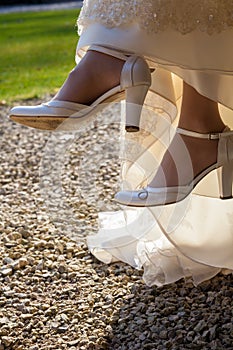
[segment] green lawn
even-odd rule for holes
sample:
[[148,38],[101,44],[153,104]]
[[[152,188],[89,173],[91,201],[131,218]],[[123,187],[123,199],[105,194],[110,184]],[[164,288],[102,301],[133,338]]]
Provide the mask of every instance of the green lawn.
[[0,19],[0,102],[5,101],[9,103],[20,100],[41,97],[47,93],[55,93],[66,77],[70,69],[75,65],[74,58],[77,41],[78,37],[76,31],[76,21],[79,10],[63,10],[61,11],[53,11],[33,13],[1,14]]

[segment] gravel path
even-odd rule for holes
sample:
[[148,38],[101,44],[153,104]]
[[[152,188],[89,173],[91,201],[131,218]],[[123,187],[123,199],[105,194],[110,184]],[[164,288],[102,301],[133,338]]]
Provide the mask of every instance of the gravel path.
[[[53,197],[50,202],[50,208],[44,201],[45,192],[39,191],[42,187],[39,169],[45,157],[47,141],[51,142],[51,135],[46,132],[40,132],[16,125],[7,120],[8,106],[1,106],[0,121],[1,146],[0,153],[0,208],[1,212],[0,231],[0,350],[56,350],[71,349],[87,350],[96,349],[124,350],[149,349],[160,350],[214,349],[218,350],[233,349],[233,293],[232,275],[221,274],[195,288],[189,280],[160,288],[146,286],[141,279],[141,273],[122,263],[104,265],[90,255],[85,244],[85,236],[96,231],[96,213],[93,197],[77,193],[79,173],[80,159],[87,161],[101,153],[105,144],[109,144],[109,134],[114,142],[118,137],[118,125],[97,125],[69,146],[62,176],[62,183],[66,193],[68,206],[72,205],[78,228],[74,233],[74,223],[71,229],[64,220],[58,220],[62,215],[62,211],[58,211],[55,203],[52,212]],[[111,165],[108,159],[104,159],[100,167],[94,187],[109,201],[116,186],[117,173],[116,167]],[[76,239],[75,243],[71,238],[71,232]],[[56,219],[52,218],[51,213],[56,213]],[[68,137],[62,140],[68,142]]]
[[27,12],[31,11],[34,12],[41,11],[56,10],[81,8],[83,2],[81,1],[72,1],[68,2],[61,3],[47,4],[30,5],[10,6],[0,6],[0,13],[12,13]]

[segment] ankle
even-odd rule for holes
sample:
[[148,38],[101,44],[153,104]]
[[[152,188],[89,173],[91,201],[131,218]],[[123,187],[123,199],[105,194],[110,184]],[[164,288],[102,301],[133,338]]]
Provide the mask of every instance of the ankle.
[[120,76],[124,61],[114,57],[101,53],[93,51],[89,51],[76,67],[71,71],[67,79],[59,91],[54,98],[60,100],[74,102],[88,105],[95,101],[100,96],[107,91],[120,84]]
[[207,115],[209,116],[202,115],[201,117],[198,115],[187,118],[183,115],[181,114],[178,124],[178,127],[184,129],[201,133],[220,132],[222,132],[224,129],[226,127],[221,118],[220,115],[211,115],[213,116]]
[[183,128],[188,130],[202,133],[217,132],[221,132],[225,127],[220,115],[217,102],[210,99],[201,94],[191,86],[184,82],[183,87],[183,96],[181,110],[178,127]]

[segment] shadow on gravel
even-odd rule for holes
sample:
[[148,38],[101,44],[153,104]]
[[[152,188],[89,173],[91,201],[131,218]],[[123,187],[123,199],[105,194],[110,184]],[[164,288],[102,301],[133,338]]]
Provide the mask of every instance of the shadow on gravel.
[[232,295],[233,289],[232,276],[219,275],[211,280],[203,283],[199,287],[194,287],[190,281],[180,281],[172,285],[160,288],[154,287],[147,287],[139,280],[130,287],[129,294],[127,293],[121,297],[121,306],[118,312],[114,316],[115,321],[111,324],[112,328],[112,338],[109,344],[109,349],[119,350],[138,349],[159,350],[170,349],[174,350],[201,349],[233,349],[232,302]]

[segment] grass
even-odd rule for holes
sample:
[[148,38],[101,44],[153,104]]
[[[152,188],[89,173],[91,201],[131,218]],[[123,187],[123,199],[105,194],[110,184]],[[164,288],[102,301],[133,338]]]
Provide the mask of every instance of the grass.
[[75,50],[78,38],[75,27],[78,11],[70,10],[64,10],[60,11],[56,11],[9,14],[0,14],[0,45],[1,49],[0,60],[0,102],[12,103],[14,101],[35,98],[40,98],[49,93],[55,93],[65,79],[69,71],[75,64],[74,60]]

